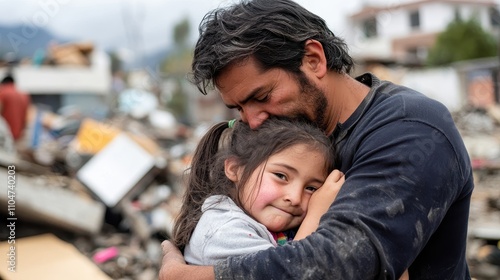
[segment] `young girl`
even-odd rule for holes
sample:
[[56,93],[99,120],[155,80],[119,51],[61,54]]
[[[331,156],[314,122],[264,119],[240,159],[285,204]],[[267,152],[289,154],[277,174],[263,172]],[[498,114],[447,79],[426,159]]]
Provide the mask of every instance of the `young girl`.
[[[254,131],[244,122],[222,123],[213,126],[201,140],[195,152],[190,170],[188,184],[180,214],[175,225],[173,233],[173,243],[183,250],[186,262],[201,265],[211,265],[230,256],[236,256],[254,252],[283,244],[290,240],[297,240],[305,237],[315,231],[318,226],[320,217],[325,213],[334,199],[344,180],[342,172],[337,171],[331,172],[333,168],[333,154],[331,143],[322,131],[304,122],[270,118]],[[291,233],[300,226],[295,236]],[[311,195],[316,193],[310,201]]]

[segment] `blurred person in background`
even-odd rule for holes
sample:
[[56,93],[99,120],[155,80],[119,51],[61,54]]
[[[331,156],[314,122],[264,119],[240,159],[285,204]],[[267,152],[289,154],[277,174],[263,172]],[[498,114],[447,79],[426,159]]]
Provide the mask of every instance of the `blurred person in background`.
[[31,102],[31,100],[28,94],[17,89],[12,73],[8,73],[0,82],[0,109],[1,115],[7,124],[15,142],[19,141],[22,137],[27,124],[27,115]]

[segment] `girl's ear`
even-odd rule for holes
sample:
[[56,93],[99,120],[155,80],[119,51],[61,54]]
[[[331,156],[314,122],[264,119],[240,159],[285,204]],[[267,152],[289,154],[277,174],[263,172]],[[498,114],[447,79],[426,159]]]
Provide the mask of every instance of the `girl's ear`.
[[227,178],[231,180],[232,182],[237,183],[239,180],[239,166],[234,158],[229,158],[224,161],[225,175],[226,173]]

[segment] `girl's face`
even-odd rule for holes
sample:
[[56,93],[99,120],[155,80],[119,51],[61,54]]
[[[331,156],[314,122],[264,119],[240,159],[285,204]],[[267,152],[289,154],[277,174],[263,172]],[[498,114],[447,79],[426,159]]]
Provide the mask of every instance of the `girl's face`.
[[[324,155],[317,151],[313,150],[308,145],[296,144],[270,157],[267,162],[262,164],[254,171],[245,185],[240,197],[243,208],[256,220],[264,225],[272,232],[278,232],[299,226],[305,216],[311,194],[316,190],[320,188],[328,175],[325,171],[325,160]],[[226,162],[226,174],[235,184],[241,177],[242,168],[238,168],[233,173]]]

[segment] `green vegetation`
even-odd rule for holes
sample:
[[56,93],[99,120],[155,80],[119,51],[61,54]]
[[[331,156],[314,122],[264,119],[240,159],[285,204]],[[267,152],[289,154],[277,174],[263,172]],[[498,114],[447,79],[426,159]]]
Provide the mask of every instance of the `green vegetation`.
[[497,55],[497,42],[493,35],[482,29],[481,25],[473,18],[466,21],[459,18],[448,25],[447,29],[438,36],[436,43],[433,48],[429,51],[427,62],[428,66],[439,66],[448,64],[453,62],[478,58],[489,57]]
[[175,86],[173,91],[169,93],[171,98],[167,102],[166,107],[175,115],[178,120],[189,120],[188,111],[188,94],[184,88],[186,76],[190,71],[194,51],[192,46],[190,46],[188,40],[190,32],[190,24],[188,19],[184,19],[175,25],[173,37],[174,41],[174,48],[163,62],[161,66],[161,71],[166,75],[167,79],[171,80]]

